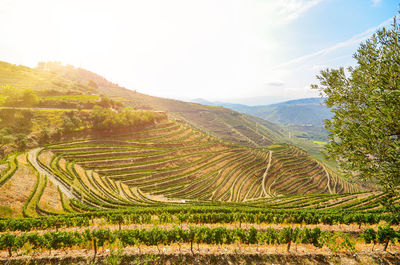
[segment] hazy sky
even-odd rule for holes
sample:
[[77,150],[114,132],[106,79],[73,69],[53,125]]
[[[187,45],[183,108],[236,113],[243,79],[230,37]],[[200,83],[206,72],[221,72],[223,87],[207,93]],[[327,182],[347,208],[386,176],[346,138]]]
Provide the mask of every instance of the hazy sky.
[[265,104],[281,100],[317,96],[316,92],[309,89],[309,85],[315,82],[315,76],[322,68],[353,64],[352,56],[361,41],[365,40],[380,26],[390,24],[398,9],[398,1],[394,0],[129,0],[103,0],[0,0],[0,60],[16,64],[35,66],[38,61],[59,61],[99,73],[112,81],[128,88],[152,95],[182,99],[204,98],[210,100],[220,100],[250,104]]

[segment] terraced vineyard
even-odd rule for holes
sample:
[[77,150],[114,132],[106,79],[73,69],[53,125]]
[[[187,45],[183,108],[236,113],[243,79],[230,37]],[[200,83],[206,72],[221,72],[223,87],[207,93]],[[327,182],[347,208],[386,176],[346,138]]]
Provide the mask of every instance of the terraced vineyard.
[[[202,132],[181,121],[165,120],[141,130],[100,139],[90,139],[52,144],[8,157],[2,167],[0,193],[5,194],[7,189],[22,190],[17,196],[24,200],[22,211],[23,218],[0,218],[0,262],[28,260],[57,262],[66,257],[77,263],[81,261],[105,263],[117,250],[125,255],[127,264],[152,257],[157,259],[164,258],[170,262],[178,257],[190,260],[196,255],[199,260],[187,264],[222,262],[229,255],[236,259],[243,258],[244,265],[251,258],[259,262],[266,260],[281,263],[287,253],[296,255],[308,262],[318,253],[317,264],[322,258],[327,263],[332,261],[332,253],[344,252],[340,259],[358,251],[358,258],[365,259],[368,265],[375,254],[370,251],[371,242],[380,242],[375,248],[386,250],[390,240],[390,250],[399,250],[400,228],[400,216],[384,213],[380,202],[386,196],[380,192],[365,191],[336,175],[326,166],[308,156],[302,149],[286,144],[274,144],[259,149],[224,141]],[[25,180],[29,196],[24,197],[21,186],[13,187]],[[345,258],[338,263],[349,264]],[[380,226],[389,223],[393,228]],[[392,257],[384,254],[385,259]]]
[[360,189],[345,181],[328,170],[297,147],[286,145],[274,145],[269,148],[251,148],[223,141],[201,132],[186,124],[174,121],[165,121],[142,131],[101,139],[93,139],[50,145],[44,148],[30,153],[30,160],[41,173],[45,172],[49,178],[55,178],[65,195],[75,200],[70,201],[73,210],[78,211],[99,208],[125,207],[138,204],[149,204],[157,202],[182,203],[189,201],[210,201],[243,202],[282,195],[324,193],[328,194],[356,192]]

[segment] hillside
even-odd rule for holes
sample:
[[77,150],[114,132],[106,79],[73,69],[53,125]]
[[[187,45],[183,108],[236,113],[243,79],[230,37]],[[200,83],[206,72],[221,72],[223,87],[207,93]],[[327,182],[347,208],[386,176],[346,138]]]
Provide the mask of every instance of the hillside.
[[332,113],[323,104],[324,99],[320,98],[303,98],[305,99],[292,100],[280,103],[268,105],[252,106],[220,102],[212,102],[201,99],[196,99],[192,101],[200,104],[214,106],[221,106],[243,113],[258,117],[283,126],[288,130],[292,131],[292,135],[311,140],[326,141],[328,133],[323,126],[323,121],[332,117]]
[[[298,147],[282,143],[283,133],[277,125],[257,117],[239,113],[229,109],[149,96],[120,87],[89,71],[55,63],[40,64],[40,70],[4,64],[14,72],[14,79],[28,79],[12,82],[17,96],[7,96],[11,86],[2,89],[5,107],[0,110],[2,120],[11,119],[6,125],[11,136],[17,133],[22,123],[31,125],[23,132],[29,135],[29,145],[22,145],[26,140],[21,140],[17,150],[24,152],[29,150],[28,161],[39,174],[37,184],[39,189],[46,190],[47,183],[52,183],[59,187],[60,196],[58,204],[65,211],[85,211],[89,209],[103,209],[161,202],[177,203],[183,200],[204,201],[244,202],[262,198],[302,194],[333,194],[360,191],[361,187],[349,183]],[[55,80],[62,80],[66,84],[81,84],[79,92],[74,86],[48,87],[44,90],[31,86],[31,90],[23,90],[23,85],[29,80],[38,84],[50,73]],[[60,207],[28,207],[23,215],[33,215],[61,211]],[[5,160],[11,169],[15,156],[10,156]],[[123,109],[122,105],[145,109],[141,110]],[[9,85],[10,80],[5,79],[2,85]],[[39,108],[44,104],[54,107]],[[30,181],[34,173],[29,173]]]
[[294,194],[331,193],[353,192],[359,189],[344,181],[294,146],[277,145],[269,149],[255,149],[242,146],[223,143],[192,128],[172,121],[158,124],[150,129],[131,134],[99,140],[93,139],[49,146],[40,152],[38,160],[69,185],[75,185],[78,194],[84,192],[87,199],[97,188],[92,184],[99,181],[110,187],[108,193],[126,202],[127,194],[141,194],[156,201],[158,196],[171,199],[233,201],[245,201],[265,197]]
[[122,103],[126,106],[131,106],[138,109],[146,109],[160,111],[167,111],[173,119],[183,120],[204,131],[222,139],[252,146],[264,146],[269,145],[275,142],[279,142],[283,135],[283,130],[274,124],[248,115],[244,115],[234,111],[221,107],[214,107],[174,100],[155,97],[129,90],[111,82],[100,76],[89,71],[71,66],[65,66],[58,63],[39,63],[38,69],[33,69],[23,66],[18,66],[2,62],[0,70],[0,84],[6,84],[16,88],[24,89],[28,88],[38,91],[45,91],[52,90],[91,95],[104,95],[109,98]]
[[332,117],[332,113],[323,104],[324,99],[320,98],[305,98],[303,99],[291,100],[275,104],[255,106],[249,106],[241,104],[237,104],[220,102],[212,102],[201,99],[191,100],[194,102],[205,105],[218,106],[223,106],[230,109],[262,118],[278,124],[287,125],[306,125],[321,126],[324,120]]
[[[37,70],[21,66],[14,66],[9,64],[3,63],[18,73],[16,79],[24,77],[32,83],[39,83],[51,72],[53,77],[65,81],[61,88],[71,93],[79,93],[88,94],[93,97],[93,93],[98,96],[105,95],[109,98],[125,105],[140,109],[147,109],[159,111],[166,111],[170,118],[186,122],[208,134],[224,139],[224,140],[255,147],[264,147],[274,143],[285,142],[291,143],[301,147],[318,159],[324,161],[320,153],[321,147],[308,141],[304,141],[301,139],[312,140],[325,141],[326,132],[322,127],[295,125],[283,128],[262,118],[238,112],[222,107],[214,106],[210,106],[151,96],[127,89],[108,81],[103,77],[89,71],[71,66],[64,66],[59,63],[48,63],[40,63]],[[79,84],[79,86],[88,89],[84,91],[75,91],[73,86],[66,84]],[[288,134],[287,130],[291,131],[292,140],[287,140]],[[66,106],[71,106],[71,101],[63,103]],[[299,142],[296,138],[296,136],[301,137]],[[56,86],[53,88],[58,91],[59,87]],[[13,84],[17,84],[22,83],[14,81]],[[80,101],[81,106],[85,101]],[[30,74],[31,71],[36,74]],[[233,107],[229,105],[226,107]]]
[[58,64],[47,64],[47,70],[56,72],[65,77],[77,79],[81,82],[86,83],[93,79],[97,84],[99,92],[111,97],[116,96],[126,98],[125,104],[137,108],[141,108],[165,111],[171,114],[174,118],[181,119],[206,132],[226,140],[254,146],[265,146],[277,141],[283,136],[280,128],[272,123],[265,121],[257,121],[253,118],[222,107],[215,107],[205,106],[198,104],[150,96],[134,91],[126,89],[107,81],[103,78],[96,74],[83,69],[62,66]]
[[43,71],[39,69],[31,68],[26,66],[20,65],[16,65],[0,61],[0,85],[9,85],[14,88],[31,89],[38,91],[52,90],[69,91],[79,91],[89,93],[95,92],[95,90],[86,83],[81,83],[77,80],[71,79],[58,74],[53,71]]
[[[189,259],[197,252],[208,256],[199,256],[200,260],[208,261],[209,251],[230,253],[236,258],[239,248],[243,259],[262,260],[253,253],[268,253],[284,246],[289,252],[291,241],[284,241],[289,232],[300,240],[303,253],[315,253],[314,247],[328,246],[334,253],[338,249],[354,249],[353,245],[332,246],[331,240],[339,240],[336,231],[347,240],[360,241],[362,229],[353,227],[362,224],[373,227],[378,222],[388,222],[388,216],[383,213],[372,219],[369,211],[382,211],[380,202],[385,195],[348,181],[298,147],[286,143],[280,127],[263,119],[224,108],[153,97],[122,88],[89,71],[57,65],[58,69],[33,69],[17,66],[9,66],[14,72],[14,81],[5,78],[2,82],[0,116],[1,138],[11,146],[18,142],[18,149],[8,153],[0,163],[0,218],[0,225],[0,262],[25,260],[35,251],[34,261],[51,259],[50,263],[69,255],[84,261],[92,260],[108,262],[112,258],[118,258],[115,250],[126,253],[129,261],[150,257],[158,258],[163,253],[185,253]],[[39,84],[51,72],[52,78],[64,82],[60,86],[47,82]],[[357,248],[369,258],[366,244],[358,244]],[[330,261],[331,254],[324,249],[323,258]],[[36,86],[24,87],[29,82],[36,82]],[[306,227],[293,229],[292,224]],[[134,245],[140,252],[131,251]],[[213,260],[226,258],[217,255]],[[198,243],[195,251],[192,242]],[[349,237],[346,231],[354,231]],[[123,107],[132,106],[138,110]]]
[[400,12],[395,1],[384,0],[354,1],[324,0],[202,1],[47,1],[3,0],[0,5],[1,36],[0,81],[0,265],[159,265],[248,265],[334,265],[400,265]]

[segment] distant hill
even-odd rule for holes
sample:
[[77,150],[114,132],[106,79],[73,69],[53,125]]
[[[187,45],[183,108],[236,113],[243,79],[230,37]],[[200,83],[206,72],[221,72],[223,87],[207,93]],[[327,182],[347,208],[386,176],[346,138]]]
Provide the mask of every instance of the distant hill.
[[[230,202],[253,202],[260,199],[285,195],[324,194],[357,192],[362,189],[338,175],[335,170],[307,150],[313,150],[293,146],[301,141],[300,147],[306,143],[317,146],[309,141],[292,137],[280,126],[259,117],[218,106],[210,106],[150,96],[121,87],[92,72],[71,66],[64,66],[59,63],[41,63],[37,69],[4,63],[0,63],[0,103],[0,131],[2,139],[13,145],[14,138],[19,144],[14,151],[5,150],[4,154],[12,154],[4,167],[20,179],[7,180],[10,188],[1,191],[5,198],[12,198],[17,194],[20,205],[17,211],[25,216],[37,216],[63,212],[81,212],[98,209],[112,209],[142,205],[189,202],[194,199],[196,203],[213,201]],[[32,181],[33,197],[20,197],[18,184]],[[59,198],[59,204],[54,207],[41,198]],[[123,106],[133,107],[141,111],[124,109]],[[47,193],[49,187],[53,187],[51,194]],[[6,205],[15,205],[10,199]],[[33,180],[38,179],[34,189]],[[47,185],[48,178],[53,184]],[[27,136],[21,140],[20,134]]]
[[298,138],[303,138],[311,140],[326,141],[328,133],[324,128],[323,123],[324,119],[330,119],[333,115],[328,108],[323,105],[324,98],[306,98],[302,99],[292,100],[276,104],[255,106],[249,106],[241,104],[236,104],[220,102],[212,102],[202,99],[196,99],[192,102],[213,106],[222,106],[243,113],[259,117],[274,123],[282,125],[288,130],[292,131],[292,135]]
[[87,70],[55,62],[39,63],[38,68],[30,68],[25,66],[15,65],[4,62],[0,62],[0,84],[6,84],[16,88],[29,88],[37,91],[50,90],[54,90],[70,92],[77,92],[94,95],[104,95],[109,98],[117,100],[126,106],[130,106],[139,109],[144,109],[162,111],[168,112],[170,118],[181,120],[211,135],[230,141],[241,144],[258,147],[267,146],[280,141],[284,134],[284,130],[275,124],[249,115],[239,113],[230,109],[222,107],[214,107],[174,100],[150,96],[120,86],[107,80],[103,77]]
[[324,99],[320,98],[306,98],[302,99],[292,100],[280,103],[268,105],[252,106],[220,102],[212,102],[201,99],[194,99],[193,102],[214,106],[221,106],[235,110],[244,113],[256,116],[270,121],[276,123],[284,125],[307,125],[322,126],[324,120],[332,117],[332,113],[322,104]]

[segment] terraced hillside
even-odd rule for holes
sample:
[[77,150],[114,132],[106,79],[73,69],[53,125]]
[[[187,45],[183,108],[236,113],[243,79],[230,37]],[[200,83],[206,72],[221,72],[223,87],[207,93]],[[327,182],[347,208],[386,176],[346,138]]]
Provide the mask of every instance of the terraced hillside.
[[139,132],[102,139],[93,139],[57,144],[30,153],[32,162],[47,172],[50,177],[55,176],[68,197],[77,199],[72,207],[81,208],[80,201],[93,208],[112,208],[118,206],[122,207],[134,204],[145,204],[155,202],[171,202],[180,203],[187,200],[196,201],[211,200],[215,201],[240,202],[286,194],[340,193],[359,191],[356,187],[339,178],[298,148],[286,145],[274,146],[270,149],[264,148],[252,148],[223,141],[203,133],[186,124],[174,121],[166,121]]
[[[269,145],[275,142],[279,142],[285,134],[280,127],[270,122],[221,107],[214,107],[146,95],[120,86],[109,81],[101,76],[89,71],[69,65],[65,66],[59,63],[40,63],[37,69],[19,65],[15,65],[0,61],[0,85],[8,85],[13,88],[22,89],[30,88],[39,94],[50,92],[59,96],[41,97],[47,102],[56,100],[64,100],[65,106],[59,104],[62,109],[77,98],[83,103],[89,101],[96,102],[102,94],[117,102],[136,109],[144,109],[168,112],[171,117],[182,120],[203,131],[226,140],[255,147]],[[66,97],[63,93],[69,93],[75,95]],[[82,95],[76,96],[77,93]],[[2,100],[0,96],[0,104]]]
[[223,107],[215,107],[151,96],[127,89],[115,84],[96,74],[87,70],[70,66],[64,66],[58,63],[49,62],[42,65],[38,68],[45,72],[49,71],[69,80],[74,80],[80,84],[87,84],[94,80],[97,84],[97,93],[123,101],[125,105],[134,107],[138,109],[144,109],[159,110],[168,112],[171,117],[182,120],[203,131],[225,140],[256,147],[262,147],[276,142],[280,142],[285,133],[280,127],[268,121],[237,112]]

